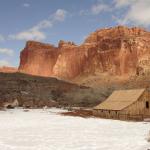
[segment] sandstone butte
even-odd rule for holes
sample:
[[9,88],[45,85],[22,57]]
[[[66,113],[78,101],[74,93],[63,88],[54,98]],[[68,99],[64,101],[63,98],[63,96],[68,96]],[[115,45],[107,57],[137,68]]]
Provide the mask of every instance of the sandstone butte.
[[20,58],[19,72],[36,75],[43,76],[51,76],[58,77],[64,79],[72,79],[80,75],[85,74],[93,74],[97,72],[102,73],[107,73],[113,76],[127,76],[144,74],[148,74],[150,70],[150,32],[140,28],[135,27],[131,28],[126,27],[122,26],[118,26],[116,27],[100,29],[90,34],[80,46],[76,45],[72,42],[66,42],[61,40],[57,47],[49,44],[44,44],[39,42],[31,41],[27,41],[25,48],[21,51]]

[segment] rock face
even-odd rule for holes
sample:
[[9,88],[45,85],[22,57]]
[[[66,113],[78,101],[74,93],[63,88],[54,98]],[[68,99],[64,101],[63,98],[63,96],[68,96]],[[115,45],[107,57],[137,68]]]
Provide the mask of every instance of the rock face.
[[0,72],[11,73],[17,72],[19,70],[17,68],[4,66],[2,67],[0,67]]
[[98,72],[101,73],[107,73],[116,76],[125,76],[145,74],[149,74],[150,70],[150,32],[148,32],[143,29],[134,27],[135,28],[129,28],[122,26],[118,26],[118,27],[103,29],[98,30],[91,34],[86,38],[85,42],[78,46],[72,42],[68,42],[60,41],[57,47],[50,45],[32,41],[27,42],[26,46],[21,53],[20,58],[20,62],[19,71],[22,72],[36,75],[45,76],[53,76],[67,79],[71,79],[83,74],[94,74]]
[[53,68],[57,60],[59,52],[58,49],[53,46],[48,44],[43,44],[38,42],[28,41],[25,48],[21,53],[20,58],[20,62],[19,71],[30,74],[44,76],[52,76],[53,72]]

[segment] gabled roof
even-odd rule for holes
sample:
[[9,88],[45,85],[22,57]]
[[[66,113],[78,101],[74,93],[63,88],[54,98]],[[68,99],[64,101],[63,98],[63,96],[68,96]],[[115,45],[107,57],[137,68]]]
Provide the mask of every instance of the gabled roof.
[[144,93],[145,89],[133,89],[131,90],[121,90],[115,91],[103,102],[94,108],[94,109],[107,110],[122,110],[132,104],[139,99],[140,96]]

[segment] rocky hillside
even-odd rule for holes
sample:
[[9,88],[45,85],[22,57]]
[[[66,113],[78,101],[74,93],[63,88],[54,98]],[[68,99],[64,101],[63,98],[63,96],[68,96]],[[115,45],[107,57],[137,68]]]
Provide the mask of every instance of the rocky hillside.
[[20,57],[20,62],[19,71],[30,74],[44,76],[53,76],[58,77],[62,79],[73,79],[81,75],[91,75],[99,73],[100,74],[105,73],[109,75],[114,76],[129,77],[133,75],[149,74],[150,68],[150,32],[144,30],[144,29],[133,27],[135,28],[130,28],[122,26],[117,26],[119,27],[107,28],[98,30],[90,34],[85,41],[85,42],[80,45],[76,45],[72,42],[68,42],[60,41],[57,47],[49,44],[45,44],[37,42],[32,41],[28,41],[25,47],[22,51]]
[[81,86],[63,81],[50,77],[41,77],[28,75],[20,73],[0,73],[0,106],[3,106],[6,102],[9,103],[15,101],[13,100],[18,100],[20,106],[29,107],[39,107],[56,105],[57,106],[61,105],[62,106],[93,106],[98,103],[99,103],[99,97],[102,96],[104,100],[105,96],[100,94],[99,92],[93,90],[93,89],[83,86]]

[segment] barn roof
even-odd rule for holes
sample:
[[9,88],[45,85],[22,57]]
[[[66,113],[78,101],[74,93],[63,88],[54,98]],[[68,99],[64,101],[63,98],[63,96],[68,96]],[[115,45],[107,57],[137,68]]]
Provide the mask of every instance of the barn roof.
[[115,91],[103,102],[94,108],[94,109],[107,110],[122,110],[132,104],[139,99],[139,98],[143,93],[146,90],[144,89],[134,89],[130,90],[121,90]]

